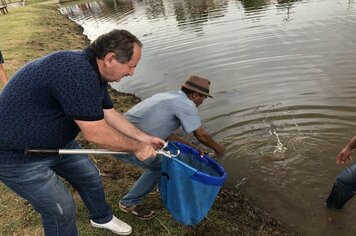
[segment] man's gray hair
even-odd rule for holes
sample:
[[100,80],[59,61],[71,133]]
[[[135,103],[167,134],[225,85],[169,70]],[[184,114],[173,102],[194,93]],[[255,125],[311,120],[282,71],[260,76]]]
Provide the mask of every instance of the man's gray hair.
[[116,55],[116,59],[121,63],[127,63],[131,58],[133,54],[133,50],[135,42],[141,49],[143,45],[140,40],[135,36],[129,32],[125,30],[120,30],[116,29],[111,31],[100,36],[92,42],[89,46],[95,53],[97,58],[102,59],[109,53],[112,52]]

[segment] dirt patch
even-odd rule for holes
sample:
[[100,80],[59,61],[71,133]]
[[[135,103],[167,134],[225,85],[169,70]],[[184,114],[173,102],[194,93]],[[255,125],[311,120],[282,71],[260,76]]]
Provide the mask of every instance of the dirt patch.
[[123,93],[116,90],[112,89],[112,87],[109,87],[109,93],[111,97],[114,107],[117,111],[124,112],[128,110],[135,104],[139,103],[141,100],[141,99],[133,94],[129,93]]

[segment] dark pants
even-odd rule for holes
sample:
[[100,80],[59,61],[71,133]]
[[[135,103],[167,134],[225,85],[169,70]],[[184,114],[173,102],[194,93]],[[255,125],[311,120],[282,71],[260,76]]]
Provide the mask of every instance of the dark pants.
[[338,175],[334,184],[331,192],[329,196],[326,201],[326,206],[329,208],[341,209],[346,202],[348,201],[355,195],[356,191],[356,164],[353,165],[347,168]]
[[[70,192],[64,185],[59,176],[67,180],[78,192],[89,211],[89,215],[90,219],[97,223],[108,223],[112,218],[112,212],[110,207],[106,204],[103,187],[99,172],[91,160],[85,155],[67,155],[39,156],[25,157],[21,153],[0,152],[0,180],[17,194],[29,202],[37,212],[41,214],[45,235],[52,236],[77,236],[75,203]],[[68,149],[81,148],[74,140],[65,147]]]

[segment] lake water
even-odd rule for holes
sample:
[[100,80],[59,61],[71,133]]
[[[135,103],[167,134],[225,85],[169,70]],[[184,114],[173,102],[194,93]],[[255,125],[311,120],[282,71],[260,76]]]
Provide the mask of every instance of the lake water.
[[323,202],[329,192],[336,176],[344,167],[335,165],[335,156],[356,132],[356,4],[354,0],[249,0],[101,0],[77,3],[63,4],[59,11],[84,27],[84,32],[91,41],[101,34],[115,28],[126,29],[136,35],[144,44],[142,59],[134,76],[113,85],[117,90],[134,93],[144,99],[158,92],[178,89],[188,75],[193,73],[205,76],[212,81],[211,91],[214,99],[207,99],[200,109],[204,127],[218,140],[227,146],[227,153],[220,160],[228,172],[229,177],[228,184],[233,187],[244,178],[248,180],[243,186],[244,191],[260,207],[287,224],[293,226],[305,235],[356,235],[356,199],[351,200],[342,211],[335,212],[324,209]]

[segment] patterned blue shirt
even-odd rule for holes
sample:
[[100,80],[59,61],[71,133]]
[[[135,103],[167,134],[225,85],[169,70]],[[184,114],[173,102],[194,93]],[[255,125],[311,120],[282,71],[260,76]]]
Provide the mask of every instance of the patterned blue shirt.
[[80,130],[74,120],[78,120],[93,121],[103,119],[103,109],[109,109],[113,107],[112,103],[107,90],[107,83],[102,80],[97,66],[94,51],[87,49],[84,51],[59,51],[33,61],[27,64],[18,71],[11,79],[0,95],[0,150],[14,149],[19,150],[30,147],[45,148],[61,148],[76,137]]

